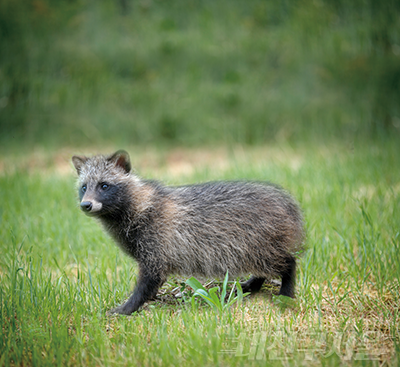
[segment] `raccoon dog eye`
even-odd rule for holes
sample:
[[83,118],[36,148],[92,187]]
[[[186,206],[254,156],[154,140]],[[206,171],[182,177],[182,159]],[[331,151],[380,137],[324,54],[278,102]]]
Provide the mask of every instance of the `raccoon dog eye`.
[[83,192],[86,192],[87,188],[86,184],[85,186],[84,184],[81,189],[82,189]]
[[104,183],[104,184],[101,185],[101,187],[103,190],[107,190],[109,187],[109,185]]

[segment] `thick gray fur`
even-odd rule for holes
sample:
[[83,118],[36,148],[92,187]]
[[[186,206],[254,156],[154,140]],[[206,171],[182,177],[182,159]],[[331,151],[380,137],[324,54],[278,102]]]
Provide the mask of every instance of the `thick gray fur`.
[[87,214],[96,217],[124,251],[138,262],[139,268],[138,282],[133,294],[126,303],[114,309],[110,313],[130,314],[136,311],[148,300],[155,296],[158,289],[171,273],[184,276],[217,277],[223,278],[228,270],[231,277],[252,274],[252,278],[243,284],[244,291],[258,291],[266,279],[276,275],[282,278],[281,294],[293,297],[296,261],[296,253],[301,252],[304,236],[302,214],[294,199],[285,191],[274,185],[257,182],[216,182],[176,187],[166,187],[157,182],[144,180],[132,173],[128,153],[119,151],[110,156],[99,155],[89,158],[75,155],[72,159],[78,174],[78,184],[82,210]]

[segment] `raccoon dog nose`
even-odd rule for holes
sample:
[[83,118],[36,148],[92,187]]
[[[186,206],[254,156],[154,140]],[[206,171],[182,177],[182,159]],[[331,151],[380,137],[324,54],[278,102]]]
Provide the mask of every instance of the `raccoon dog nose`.
[[85,202],[81,202],[80,206],[83,211],[87,211],[87,212],[91,211],[92,207],[92,202],[88,201],[83,201]]

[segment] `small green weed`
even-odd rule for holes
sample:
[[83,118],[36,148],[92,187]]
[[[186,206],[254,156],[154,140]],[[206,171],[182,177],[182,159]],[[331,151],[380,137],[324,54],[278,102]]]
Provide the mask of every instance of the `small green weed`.
[[[199,296],[209,304],[216,313],[222,314],[228,309],[236,302],[240,304],[245,296],[249,295],[250,293],[243,294],[242,288],[239,281],[235,281],[228,298],[225,302],[227,291],[228,280],[229,276],[227,270],[222,286],[222,290],[221,292],[219,286],[215,286],[208,290],[194,277],[189,278],[186,282],[187,286],[188,285],[195,291],[191,298],[191,301],[194,309],[195,296]],[[234,296],[235,292],[235,288],[237,292],[236,296]],[[219,290],[220,294],[218,295]]]

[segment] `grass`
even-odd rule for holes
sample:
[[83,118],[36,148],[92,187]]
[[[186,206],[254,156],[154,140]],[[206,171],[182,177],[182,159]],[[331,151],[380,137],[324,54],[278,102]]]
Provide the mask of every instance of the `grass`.
[[280,184],[291,191],[303,207],[307,224],[307,250],[300,261],[297,276],[297,298],[293,303],[275,295],[276,287],[267,284],[259,294],[245,298],[240,306],[233,306],[218,315],[206,304],[197,301],[195,307],[174,297],[174,290],[187,280],[171,277],[161,291],[157,300],[132,317],[106,317],[105,312],[125,299],[134,285],[137,270],[134,262],[122,254],[94,221],[80,213],[77,205],[73,170],[67,161],[74,151],[64,150],[49,156],[48,152],[25,156],[3,156],[0,161],[0,254],[0,366],[101,365],[107,366],[128,365],[219,365],[223,366],[262,365],[336,365],[340,363],[356,365],[397,365],[399,356],[400,252],[399,216],[400,198],[400,156],[396,139],[358,144],[352,146],[340,142],[329,146],[301,145],[294,148],[288,145],[263,147],[204,150],[199,149],[151,150],[143,151],[131,146],[132,160],[142,176],[160,179],[172,185],[219,179],[245,179],[268,180]]

